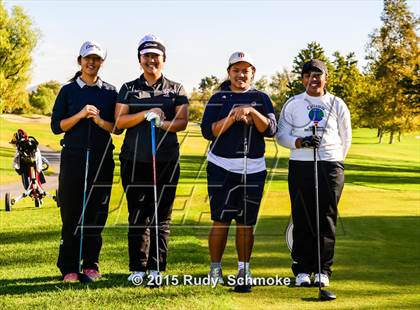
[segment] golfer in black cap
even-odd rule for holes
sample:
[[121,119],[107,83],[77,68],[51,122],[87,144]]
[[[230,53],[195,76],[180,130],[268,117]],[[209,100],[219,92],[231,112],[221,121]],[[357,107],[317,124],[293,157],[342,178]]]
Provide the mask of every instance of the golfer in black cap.
[[[179,145],[176,132],[185,130],[188,122],[188,98],[183,86],[164,77],[162,73],[166,58],[166,49],[161,39],[155,35],[149,33],[140,40],[137,51],[137,55],[143,74],[138,78],[123,85],[118,96],[116,108],[116,123],[118,128],[127,129],[120,154],[122,183],[124,188],[127,200],[129,215],[128,245],[129,249],[129,268],[131,272],[128,280],[138,284],[147,277],[146,282],[152,286],[157,286],[160,271],[165,271],[168,246],[170,219],[180,172],[179,161]],[[154,141],[151,135],[151,120],[156,125],[156,157],[152,153]],[[156,187],[158,202],[154,202],[154,187]],[[157,211],[157,217],[158,233],[156,233],[155,207]],[[157,175],[157,185],[154,181],[154,171]]]
[[[292,206],[293,229],[292,270],[296,277],[296,286],[311,286],[311,274],[315,273],[315,285],[320,281],[322,286],[328,286],[333,262],[337,213],[337,207],[342,191],[344,183],[344,161],[351,144],[351,126],[349,110],[343,100],[326,91],[326,86],[328,75],[327,67],[322,61],[314,59],[304,63],[302,70],[302,82],[305,87],[306,91],[289,99],[284,105],[279,120],[277,139],[278,143],[285,147],[291,149],[288,180],[290,197]],[[314,149],[315,147],[318,164],[318,181],[320,224],[321,275],[318,273],[316,225],[315,184],[314,167]]]

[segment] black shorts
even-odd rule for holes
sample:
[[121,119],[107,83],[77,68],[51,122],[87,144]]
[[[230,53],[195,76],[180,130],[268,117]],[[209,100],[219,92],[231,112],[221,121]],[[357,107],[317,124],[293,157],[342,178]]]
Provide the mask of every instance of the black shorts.
[[211,220],[216,221],[230,223],[234,218],[238,224],[251,225],[255,225],[257,220],[260,204],[262,197],[267,173],[265,170],[257,173],[247,174],[246,201],[244,198],[244,190],[243,175],[241,174],[230,172],[208,161],[207,169],[208,191],[211,210]]

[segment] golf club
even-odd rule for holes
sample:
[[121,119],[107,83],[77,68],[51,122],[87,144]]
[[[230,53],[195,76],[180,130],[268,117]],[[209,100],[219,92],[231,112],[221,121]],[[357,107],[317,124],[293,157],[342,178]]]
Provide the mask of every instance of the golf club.
[[153,178],[154,200],[154,209],[155,227],[155,231],[156,253],[156,263],[158,275],[159,273],[159,245],[158,224],[158,210],[157,191],[157,187],[156,166],[156,153],[155,132],[155,121],[154,119],[150,121],[151,127],[151,134],[152,154],[153,174]]
[[[243,185],[244,207],[244,221],[246,226],[247,200],[247,158],[249,149],[248,148],[248,136],[250,132],[250,126],[244,123],[244,135],[243,146],[244,158],[243,181]],[[245,260],[244,265],[244,274],[243,285],[235,285],[234,292],[245,293],[251,292],[251,285],[247,283],[247,263]],[[244,239],[245,247],[245,253],[247,253],[246,244],[246,235]],[[246,234],[246,228],[245,231]]]
[[82,283],[89,283],[94,281],[82,272],[82,254],[83,248],[84,226],[84,218],[85,212],[87,205],[86,197],[87,191],[87,183],[89,167],[89,159],[91,143],[91,130],[92,124],[91,126],[92,121],[88,118],[88,132],[86,152],[85,173],[84,182],[83,203],[83,207],[81,215],[80,230],[80,235],[79,258],[79,281]]
[[[315,194],[316,216],[317,243],[317,251],[318,273],[319,277],[318,280],[319,296],[319,300],[323,301],[327,301],[336,299],[336,295],[330,291],[322,290],[321,285],[321,265],[320,242],[320,228],[319,203],[318,180],[318,169],[317,152],[317,148],[315,145],[313,150],[314,156],[314,168]],[[317,135],[317,131],[318,121],[315,114],[314,116],[313,136]]]

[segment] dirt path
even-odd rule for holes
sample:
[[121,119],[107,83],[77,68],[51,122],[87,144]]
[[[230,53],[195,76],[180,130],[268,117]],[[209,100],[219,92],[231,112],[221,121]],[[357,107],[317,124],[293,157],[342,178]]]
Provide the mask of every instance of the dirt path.
[[35,115],[28,116],[24,116],[13,114],[1,114],[0,118],[1,117],[6,120],[11,121],[17,123],[28,123],[28,121],[34,123],[49,123],[51,119],[49,116],[39,115],[33,114]]

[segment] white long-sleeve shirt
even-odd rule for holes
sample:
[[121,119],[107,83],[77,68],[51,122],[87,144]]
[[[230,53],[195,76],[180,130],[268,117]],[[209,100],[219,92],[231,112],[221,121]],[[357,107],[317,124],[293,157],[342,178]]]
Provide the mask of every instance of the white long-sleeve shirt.
[[350,113],[346,105],[343,100],[327,92],[325,95],[318,97],[312,97],[305,92],[289,99],[283,107],[278,124],[278,131],[276,137],[279,144],[287,148],[291,149],[290,159],[301,161],[313,161],[314,157],[312,148],[296,148],[295,143],[297,138],[312,135],[312,130],[314,125],[314,121],[318,120],[317,127],[317,134],[321,137],[321,141],[319,149],[317,153],[318,160],[329,161],[344,161],[350,147],[352,138]]

